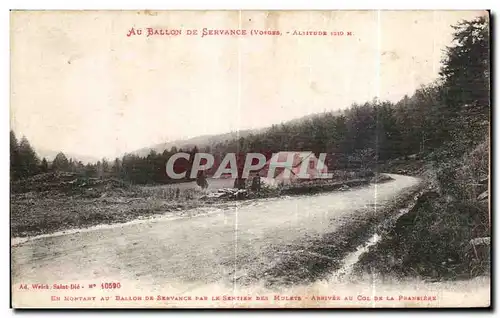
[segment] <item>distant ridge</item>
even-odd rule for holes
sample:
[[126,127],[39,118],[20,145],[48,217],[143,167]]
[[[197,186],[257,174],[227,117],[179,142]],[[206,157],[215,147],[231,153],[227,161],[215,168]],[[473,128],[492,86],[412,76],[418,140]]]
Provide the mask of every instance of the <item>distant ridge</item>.
[[142,156],[146,156],[153,150],[159,153],[163,152],[165,150],[169,150],[173,147],[181,148],[185,150],[192,149],[195,145],[199,148],[206,147],[219,142],[223,142],[226,140],[232,140],[241,137],[245,137],[253,133],[258,133],[263,131],[265,129],[257,129],[255,130],[241,130],[237,132],[232,132],[219,134],[209,135],[204,135],[182,140],[174,140],[176,141],[162,143],[139,149],[135,151],[128,153],[144,157]]
[[[232,140],[241,137],[246,137],[251,134],[257,134],[262,133],[271,128],[269,127],[254,129],[248,129],[226,133],[207,135],[198,136],[187,139],[161,143],[139,149],[128,153],[129,154],[137,155],[142,157],[146,156],[153,150],[159,153],[163,152],[165,150],[170,150],[174,145],[178,149],[189,150],[196,146],[201,148],[228,140]],[[298,124],[304,121],[317,117],[321,117],[323,113],[314,113],[290,120],[285,122],[279,123],[276,125],[285,124]],[[333,113],[336,117],[342,114],[344,110],[339,110],[335,111],[328,111],[328,113]]]
[[[246,137],[252,134],[258,134],[263,133],[271,128],[271,126],[254,129],[249,129],[224,133],[198,136],[186,139],[181,139],[168,142],[160,143],[129,152],[123,154],[119,156],[120,160],[123,155],[130,154],[145,157],[153,150],[158,153],[168,150],[175,146],[177,149],[190,150],[195,146],[201,148],[219,143],[236,139],[240,137]],[[103,158],[86,155],[63,152],[69,160],[71,157],[73,160],[80,161],[84,164],[91,163],[95,163]],[[316,113],[307,115],[276,124],[276,125],[287,124],[300,124],[300,123],[317,117],[321,117],[324,113]],[[35,150],[40,158],[40,159],[45,158],[49,161],[52,161],[60,151],[56,151],[41,148]],[[335,111],[328,111],[328,113],[333,113],[336,117],[342,114],[344,110],[339,110]],[[115,158],[105,158],[109,161],[113,161]]]

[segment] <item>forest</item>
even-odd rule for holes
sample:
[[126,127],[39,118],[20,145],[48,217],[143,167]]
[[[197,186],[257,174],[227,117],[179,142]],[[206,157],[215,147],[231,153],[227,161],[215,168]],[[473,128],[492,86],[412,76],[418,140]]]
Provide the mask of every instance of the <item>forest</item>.
[[[187,184],[171,186],[151,186],[191,180],[169,180],[166,174],[165,164],[172,155],[179,152],[207,152],[220,159],[228,153],[258,152],[268,154],[284,151],[310,151],[330,154],[329,170],[359,170],[359,163],[371,163],[369,168],[382,172],[413,175],[422,181],[414,192],[396,199],[394,203],[405,205],[408,199],[415,204],[383,231],[383,240],[363,254],[356,266],[363,273],[378,272],[392,276],[405,275],[429,278],[469,278],[487,273],[490,267],[491,233],[490,198],[490,60],[489,21],[484,16],[468,21],[462,21],[454,26],[453,42],[445,49],[438,78],[396,102],[374,99],[345,109],[307,116],[254,131],[242,131],[236,139],[232,133],[195,139],[208,142],[181,142],[160,152],[152,151],[147,155],[127,154],[121,157],[85,164],[60,152],[51,160],[39,157],[27,138],[10,133],[11,213],[11,234],[16,237],[43,234],[65,229],[106,223],[125,222],[144,216],[185,211],[227,202],[206,199],[206,191]],[[358,239],[368,239],[373,230],[362,221],[348,231],[352,248],[359,246]],[[338,258],[336,246],[328,244],[321,251]],[[266,188],[258,195],[280,195],[280,189],[273,192]],[[192,162],[179,163],[189,174]],[[401,213],[399,207],[377,216]],[[304,188],[310,193],[315,184],[306,184]],[[342,105],[332,105],[333,110]]]
[[[175,152],[207,152],[222,158],[228,153],[241,153],[254,152],[269,153],[283,151],[309,151],[333,154],[335,159],[332,169],[349,167],[349,163],[368,157],[378,163],[415,154],[432,154],[438,162],[461,156],[489,138],[490,108],[490,78],[489,23],[483,16],[469,21],[463,21],[454,26],[454,40],[444,53],[438,80],[418,88],[411,96],[405,96],[396,103],[374,99],[363,104],[355,104],[341,111],[326,112],[275,125],[265,130],[242,137],[208,144],[201,144],[189,149],[170,148],[158,153],[152,150],[147,156],[128,154],[113,160],[103,159],[95,163],[84,164],[72,158],[68,158],[62,151],[50,162],[45,158],[39,158],[27,138],[15,136],[14,132],[10,131],[10,168],[12,181],[28,178],[34,175],[54,171],[74,172],[89,177],[105,178],[110,177],[119,178],[134,184],[158,184],[175,182],[167,178],[164,165]],[[190,163],[185,162],[185,169],[189,171]]]

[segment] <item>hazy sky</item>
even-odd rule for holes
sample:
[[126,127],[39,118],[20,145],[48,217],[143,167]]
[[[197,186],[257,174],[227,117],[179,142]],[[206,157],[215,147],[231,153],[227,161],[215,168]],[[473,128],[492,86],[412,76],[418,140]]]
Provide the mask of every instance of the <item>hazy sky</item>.
[[[246,12],[12,12],[11,17],[11,126],[18,135],[25,135],[34,147],[108,158],[157,143],[188,137],[266,126],[313,113],[344,108],[355,102],[363,102],[377,97],[394,101],[437,78],[444,47],[451,42],[451,24],[487,13],[466,11],[422,11],[390,12],[386,11]],[[282,31],[282,36],[201,36],[202,28],[217,29],[268,29]],[[199,36],[145,36],[147,27],[166,29],[199,29]],[[352,32],[354,36],[291,36],[294,30],[301,31],[315,30]],[[142,36],[125,36],[132,27],[143,29]]]

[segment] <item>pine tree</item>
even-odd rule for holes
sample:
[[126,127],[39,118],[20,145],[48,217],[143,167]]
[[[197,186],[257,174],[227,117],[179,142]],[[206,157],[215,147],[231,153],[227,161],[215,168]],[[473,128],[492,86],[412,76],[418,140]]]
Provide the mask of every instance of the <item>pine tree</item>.
[[31,176],[36,174],[40,171],[38,170],[39,166],[39,160],[34,150],[31,146],[27,138],[23,136],[19,144],[18,151],[19,159],[20,177],[23,178]]
[[490,66],[489,57],[490,53],[489,34],[489,24],[486,17],[480,17],[469,21],[463,21],[454,27],[454,45],[447,48],[446,54],[440,74],[442,81],[444,100],[447,107],[447,126],[454,128],[454,134],[462,138],[467,137],[462,133],[471,132],[476,132],[481,125],[487,125],[490,108]]
[[447,99],[454,107],[458,104],[468,104],[476,102],[485,107],[489,107],[489,88],[490,76],[489,53],[489,31],[488,22],[485,17],[480,17],[470,21],[463,21],[452,27],[455,29],[454,38],[455,45],[447,48],[447,52],[443,67],[440,73],[444,81],[443,85],[447,90]]
[[116,158],[112,167],[112,171],[114,176],[117,177],[121,176],[122,167],[121,162],[119,158]]
[[49,168],[48,167],[48,163],[46,159],[47,158],[43,158],[42,160],[39,168],[40,172],[44,173],[48,172]]
[[52,165],[52,169],[55,171],[68,171],[69,167],[69,162],[66,156],[61,152],[59,152],[53,161]]

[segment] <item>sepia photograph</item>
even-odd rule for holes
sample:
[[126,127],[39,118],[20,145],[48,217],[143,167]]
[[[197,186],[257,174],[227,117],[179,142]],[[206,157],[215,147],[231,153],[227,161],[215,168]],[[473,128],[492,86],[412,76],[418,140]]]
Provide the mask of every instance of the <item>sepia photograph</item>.
[[16,309],[49,308],[335,308],[487,308],[491,306],[491,241],[490,186],[491,104],[490,11],[428,10],[193,11],[177,10],[10,10],[10,275],[11,307]]

